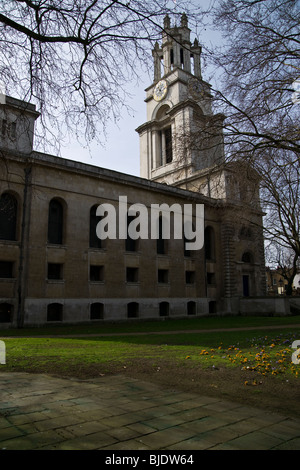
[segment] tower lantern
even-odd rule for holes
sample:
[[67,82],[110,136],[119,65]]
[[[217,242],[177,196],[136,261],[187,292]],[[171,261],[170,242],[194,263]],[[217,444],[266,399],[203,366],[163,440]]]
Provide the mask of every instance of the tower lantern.
[[164,18],[161,46],[157,41],[152,52],[154,64],[154,81],[146,90],[147,122],[136,129],[140,136],[140,148],[141,176],[145,178],[174,185],[184,186],[187,179],[194,178],[197,172],[204,170],[213,165],[220,156],[220,146],[216,152],[215,141],[211,146],[211,152],[198,148],[193,148],[190,137],[196,128],[201,129],[207,129],[213,119],[211,86],[202,79],[200,62],[201,54],[201,46],[197,39],[191,42],[191,32],[186,14],[182,14],[179,26],[171,25],[171,21],[168,15]]

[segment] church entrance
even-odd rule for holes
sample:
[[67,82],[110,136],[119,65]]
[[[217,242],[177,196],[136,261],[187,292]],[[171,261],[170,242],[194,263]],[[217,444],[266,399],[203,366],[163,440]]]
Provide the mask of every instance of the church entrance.
[[250,284],[249,275],[243,275],[243,296],[245,297],[249,297],[250,293]]

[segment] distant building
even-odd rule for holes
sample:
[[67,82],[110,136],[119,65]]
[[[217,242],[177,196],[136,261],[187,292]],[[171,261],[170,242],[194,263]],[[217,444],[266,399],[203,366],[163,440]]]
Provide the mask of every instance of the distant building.
[[[283,295],[286,293],[286,289],[288,282],[283,275],[282,269],[278,268],[274,269],[267,267],[266,269],[266,273],[267,291],[268,295]],[[293,281],[293,295],[300,295],[300,273],[297,273]]]
[[[262,223],[257,180],[240,166],[225,166],[222,132],[222,116],[213,114],[210,87],[202,78],[200,63],[201,48],[197,42],[191,44],[187,18],[183,14],[180,27],[171,27],[169,17],[165,19],[162,47],[157,44],[153,52],[155,71],[154,81],[146,90],[147,121],[137,129],[140,137],[141,178],[33,151],[34,124],[39,115],[34,105],[7,96],[0,108],[1,175],[0,180],[0,322],[4,325],[41,325],[55,322],[74,323],[94,321],[194,316],[212,314],[239,313],[240,298],[266,295],[266,285]],[[95,230],[100,221],[96,207],[105,203],[115,207],[118,222],[120,196],[126,197],[128,205],[141,204],[149,210],[153,204],[171,206],[175,204],[184,211],[185,205],[192,205],[194,215],[197,205],[204,204],[204,248],[192,251],[187,250],[184,238],[164,239],[160,230],[158,239],[99,239]],[[209,128],[215,128],[206,146],[194,146],[196,133],[208,135]],[[135,219],[127,217],[126,225]],[[171,214],[172,224],[176,215]]]

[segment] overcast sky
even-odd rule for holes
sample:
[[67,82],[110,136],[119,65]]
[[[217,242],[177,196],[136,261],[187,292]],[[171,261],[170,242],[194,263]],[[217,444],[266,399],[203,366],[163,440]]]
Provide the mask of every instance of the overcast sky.
[[103,147],[94,145],[89,149],[85,149],[75,142],[73,144],[61,149],[61,155],[62,157],[114,170],[133,175],[139,176],[140,172],[139,147],[139,136],[135,129],[146,121],[146,104],[144,100],[146,96],[145,89],[152,83],[147,76],[142,76],[138,87],[134,85],[128,89],[133,98],[128,100],[128,104],[134,111],[134,115],[129,115],[126,110],[118,123],[112,123],[108,126],[107,135],[107,139]]
[[[144,101],[146,97],[145,89],[153,83],[153,77],[147,73],[143,73],[140,78],[140,82],[137,86],[135,83],[128,85],[128,91],[132,98],[128,99],[127,104],[134,110],[134,114],[131,116],[125,111],[118,124],[112,123],[108,126],[106,143],[104,147],[94,145],[89,149],[85,149],[75,142],[61,149],[61,157],[70,159],[138,176],[140,175],[140,161],[139,136],[135,129],[146,122],[146,104]],[[201,45],[205,39],[206,43],[216,42],[219,35],[214,31],[206,29],[198,38]],[[206,71],[202,70],[203,79],[209,81]],[[191,42],[195,37],[195,31],[191,30]],[[205,3],[211,3],[211,0],[200,0]],[[205,35],[205,38],[201,37]]]

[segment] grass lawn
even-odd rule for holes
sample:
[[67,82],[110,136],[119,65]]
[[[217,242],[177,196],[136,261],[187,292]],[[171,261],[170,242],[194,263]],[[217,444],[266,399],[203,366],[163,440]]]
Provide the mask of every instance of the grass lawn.
[[[296,351],[291,347],[294,340],[300,340],[300,317],[215,317],[181,320],[169,320],[158,322],[137,322],[79,326],[66,326],[34,329],[0,330],[0,337],[6,344],[6,365],[0,365],[0,371],[14,371],[47,373],[84,379],[89,379],[114,373],[119,373],[157,382],[164,386],[178,387],[184,390],[192,390],[201,393],[217,393],[244,401],[247,395],[247,403],[253,399],[266,406],[272,406],[272,399],[276,404],[276,409],[281,410],[280,402],[285,411],[289,408],[289,413],[300,413],[299,392],[300,365],[292,363],[292,354]],[[291,323],[297,326],[291,328]]]
[[71,325],[47,326],[40,328],[6,329],[0,331],[0,336],[22,336],[59,335],[94,334],[125,333],[163,331],[195,330],[200,329],[241,328],[268,326],[296,324],[300,324],[300,316],[284,317],[273,317],[251,316],[247,317],[237,316],[225,316],[221,317],[209,316],[209,317],[174,319],[168,318],[157,321],[139,321],[135,320],[120,322],[104,322],[85,325]]

